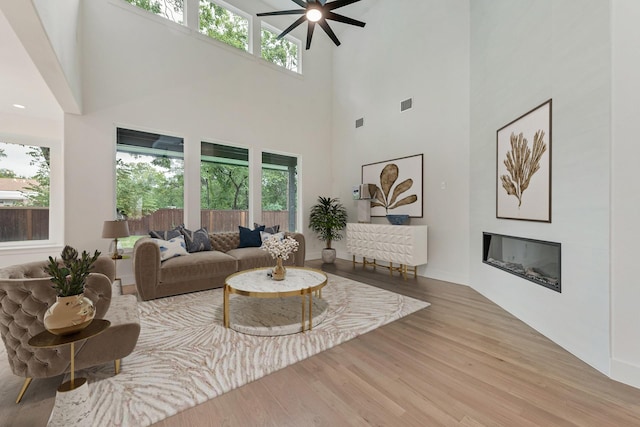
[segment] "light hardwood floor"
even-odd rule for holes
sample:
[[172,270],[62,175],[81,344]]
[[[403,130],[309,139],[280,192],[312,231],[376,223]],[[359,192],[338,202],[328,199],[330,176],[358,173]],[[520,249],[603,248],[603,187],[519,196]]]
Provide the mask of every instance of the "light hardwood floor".
[[[430,302],[431,306],[233,391],[156,424],[161,427],[256,426],[462,426],[469,427],[492,426],[582,426],[613,427],[640,426],[640,390],[614,382],[568,353],[468,287],[422,278],[403,280],[397,277],[390,278],[387,270],[363,271],[361,267],[353,269],[350,262],[338,260],[334,266],[324,266],[318,261],[307,262],[309,266]],[[17,377],[9,384],[0,384],[0,426],[45,426],[60,378],[34,381],[26,397],[35,405],[16,405],[12,402],[23,380]]]
[[570,354],[468,287],[422,278],[403,280],[397,277],[390,278],[387,270],[365,271],[339,259],[335,265],[322,265],[320,261],[307,262],[309,266],[430,302],[430,307],[392,323],[160,422],[155,426],[370,426],[574,426],[640,426],[640,390],[613,381]]

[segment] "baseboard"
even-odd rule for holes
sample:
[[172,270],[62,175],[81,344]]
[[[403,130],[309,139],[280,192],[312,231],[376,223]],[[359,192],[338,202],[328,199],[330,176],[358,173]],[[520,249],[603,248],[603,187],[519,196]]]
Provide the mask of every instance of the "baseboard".
[[448,271],[430,268],[428,264],[426,266],[420,267],[417,273],[421,276],[437,280],[448,282],[453,284],[464,285],[469,286],[469,278]]
[[610,378],[614,380],[631,386],[636,388],[640,388],[640,366],[629,363],[612,358],[611,363]]

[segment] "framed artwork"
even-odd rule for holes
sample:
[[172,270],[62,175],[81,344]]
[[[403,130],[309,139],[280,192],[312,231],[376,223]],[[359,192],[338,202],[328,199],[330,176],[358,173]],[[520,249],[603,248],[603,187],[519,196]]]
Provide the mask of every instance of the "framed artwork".
[[497,131],[496,218],[545,222],[551,222],[551,162],[552,120],[552,100],[550,99]]
[[371,217],[383,217],[389,214],[404,214],[418,218],[423,217],[423,154],[411,156],[363,165],[362,170],[362,184],[375,184],[375,190],[371,195]]

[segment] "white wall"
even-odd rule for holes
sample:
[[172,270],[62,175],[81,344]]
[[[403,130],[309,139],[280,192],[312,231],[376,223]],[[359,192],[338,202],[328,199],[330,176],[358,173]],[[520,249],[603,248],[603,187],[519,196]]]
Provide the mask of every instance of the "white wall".
[[[602,372],[609,372],[609,222],[610,84],[611,78],[609,0],[531,0],[514,2],[510,0],[473,0],[471,4],[471,228],[470,256],[471,286],[548,337]],[[552,144],[552,224],[496,219],[496,130],[550,98],[553,98]],[[562,294],[481,263],[482,231],[558,242],[562,243]]]
[[[412,218],[411,224],[427,224],[429,228],[429,262],[418,270],[420,275],[460,283],[468,283],[469,203],[469,0],[444,1],[438,0],[415,1],[401,0],[391,2],[379,1],[364,15],[357,18],[367,23],[365,28],[350,28],[340,34],[341,46],[335,50],[334,59],[332,181],[332,196],[339,196],[348,209],[350,222],[357,222],[357,204],[352,200],[351,187],[361,182],[361,165],[424,153],[424,218]],[[351,259],[342,240],[334,245],[340,258]],[[413,97],[413,109],[401,113],[399,102]],[[364,126],[355,130],[355,120],[364,117]],[[373,222],[387,223],[385,218],[373,218]]]
[[82,99],[79,48],[80,39],[78,22],[80,5],[78,0],[58,0],[54,2],[47,0],[33,0],[42,24],[66,78],[66,82],[81,112],[82,109],[81,99]]
[[640,323],[640,311],[638,305],[640,294],[637,266],[638,244],[640,237],[640,223],[637,218],[640,205],[640,188],[637,163],[640,156],[638,107],[640,64],[640,28],[637,24],[640,19],[640,3],[636,0],[613,0],[612,5],[613,72],[612,87],[612,131],[613,137],[611,174],[612,178],[611,279],[611,304],[612,354],[611,377],[640,388],[640,341],[637,336]]
[[[140,11],[122,2],[96,0],[83,3],[83,101],[85,115],[65,115],[65,209],[66,243],[82,248],[107,250],[109,242],[101,238],[102,222],[114,217],[115,195],[114,183],[115,127],[120,126],[180,136],[185,139],[186,181],[196,182],[194,189],[199,187],[199,144],[201,140],[216,140],[249,147],[255,153],[262,149],[301,155],[300,189],[302,193],[301,212],[306,213],[315,201],[315,195],[329,191],[330,184],[316,177],[326,175],[331,159],[327,148],[330,138],[331,58],[327,43],[314,39],[313,49],[304,55],[305,76],[298,76],[177,25]],[[186,226],[196,227],[199,197],[197,191],[187,194]],[[298,229],[306,231],[306,214]]]

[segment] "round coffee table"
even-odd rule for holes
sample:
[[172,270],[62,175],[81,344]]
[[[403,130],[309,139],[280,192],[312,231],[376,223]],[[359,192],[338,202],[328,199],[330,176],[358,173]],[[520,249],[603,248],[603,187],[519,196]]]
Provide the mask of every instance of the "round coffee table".
[[[313,294],[316,293],[317,297],[321,298],[321,290],[327,283],[327,277],[325,273],[316,269],[301,267],[286,267],[286,278],[281,281],[273,280],[268,274],[272,271],[271,267],[241,271],[226,278],[224,289],[224,326],[229,329],[230,323],[230,311],[229,294],[235,294],[257,298],[279,298],[301,296],[301,327],[299,331],[312,330],[313,318]],[[308,328],[306,324],[306,310],[307,296],[308,298]]]

